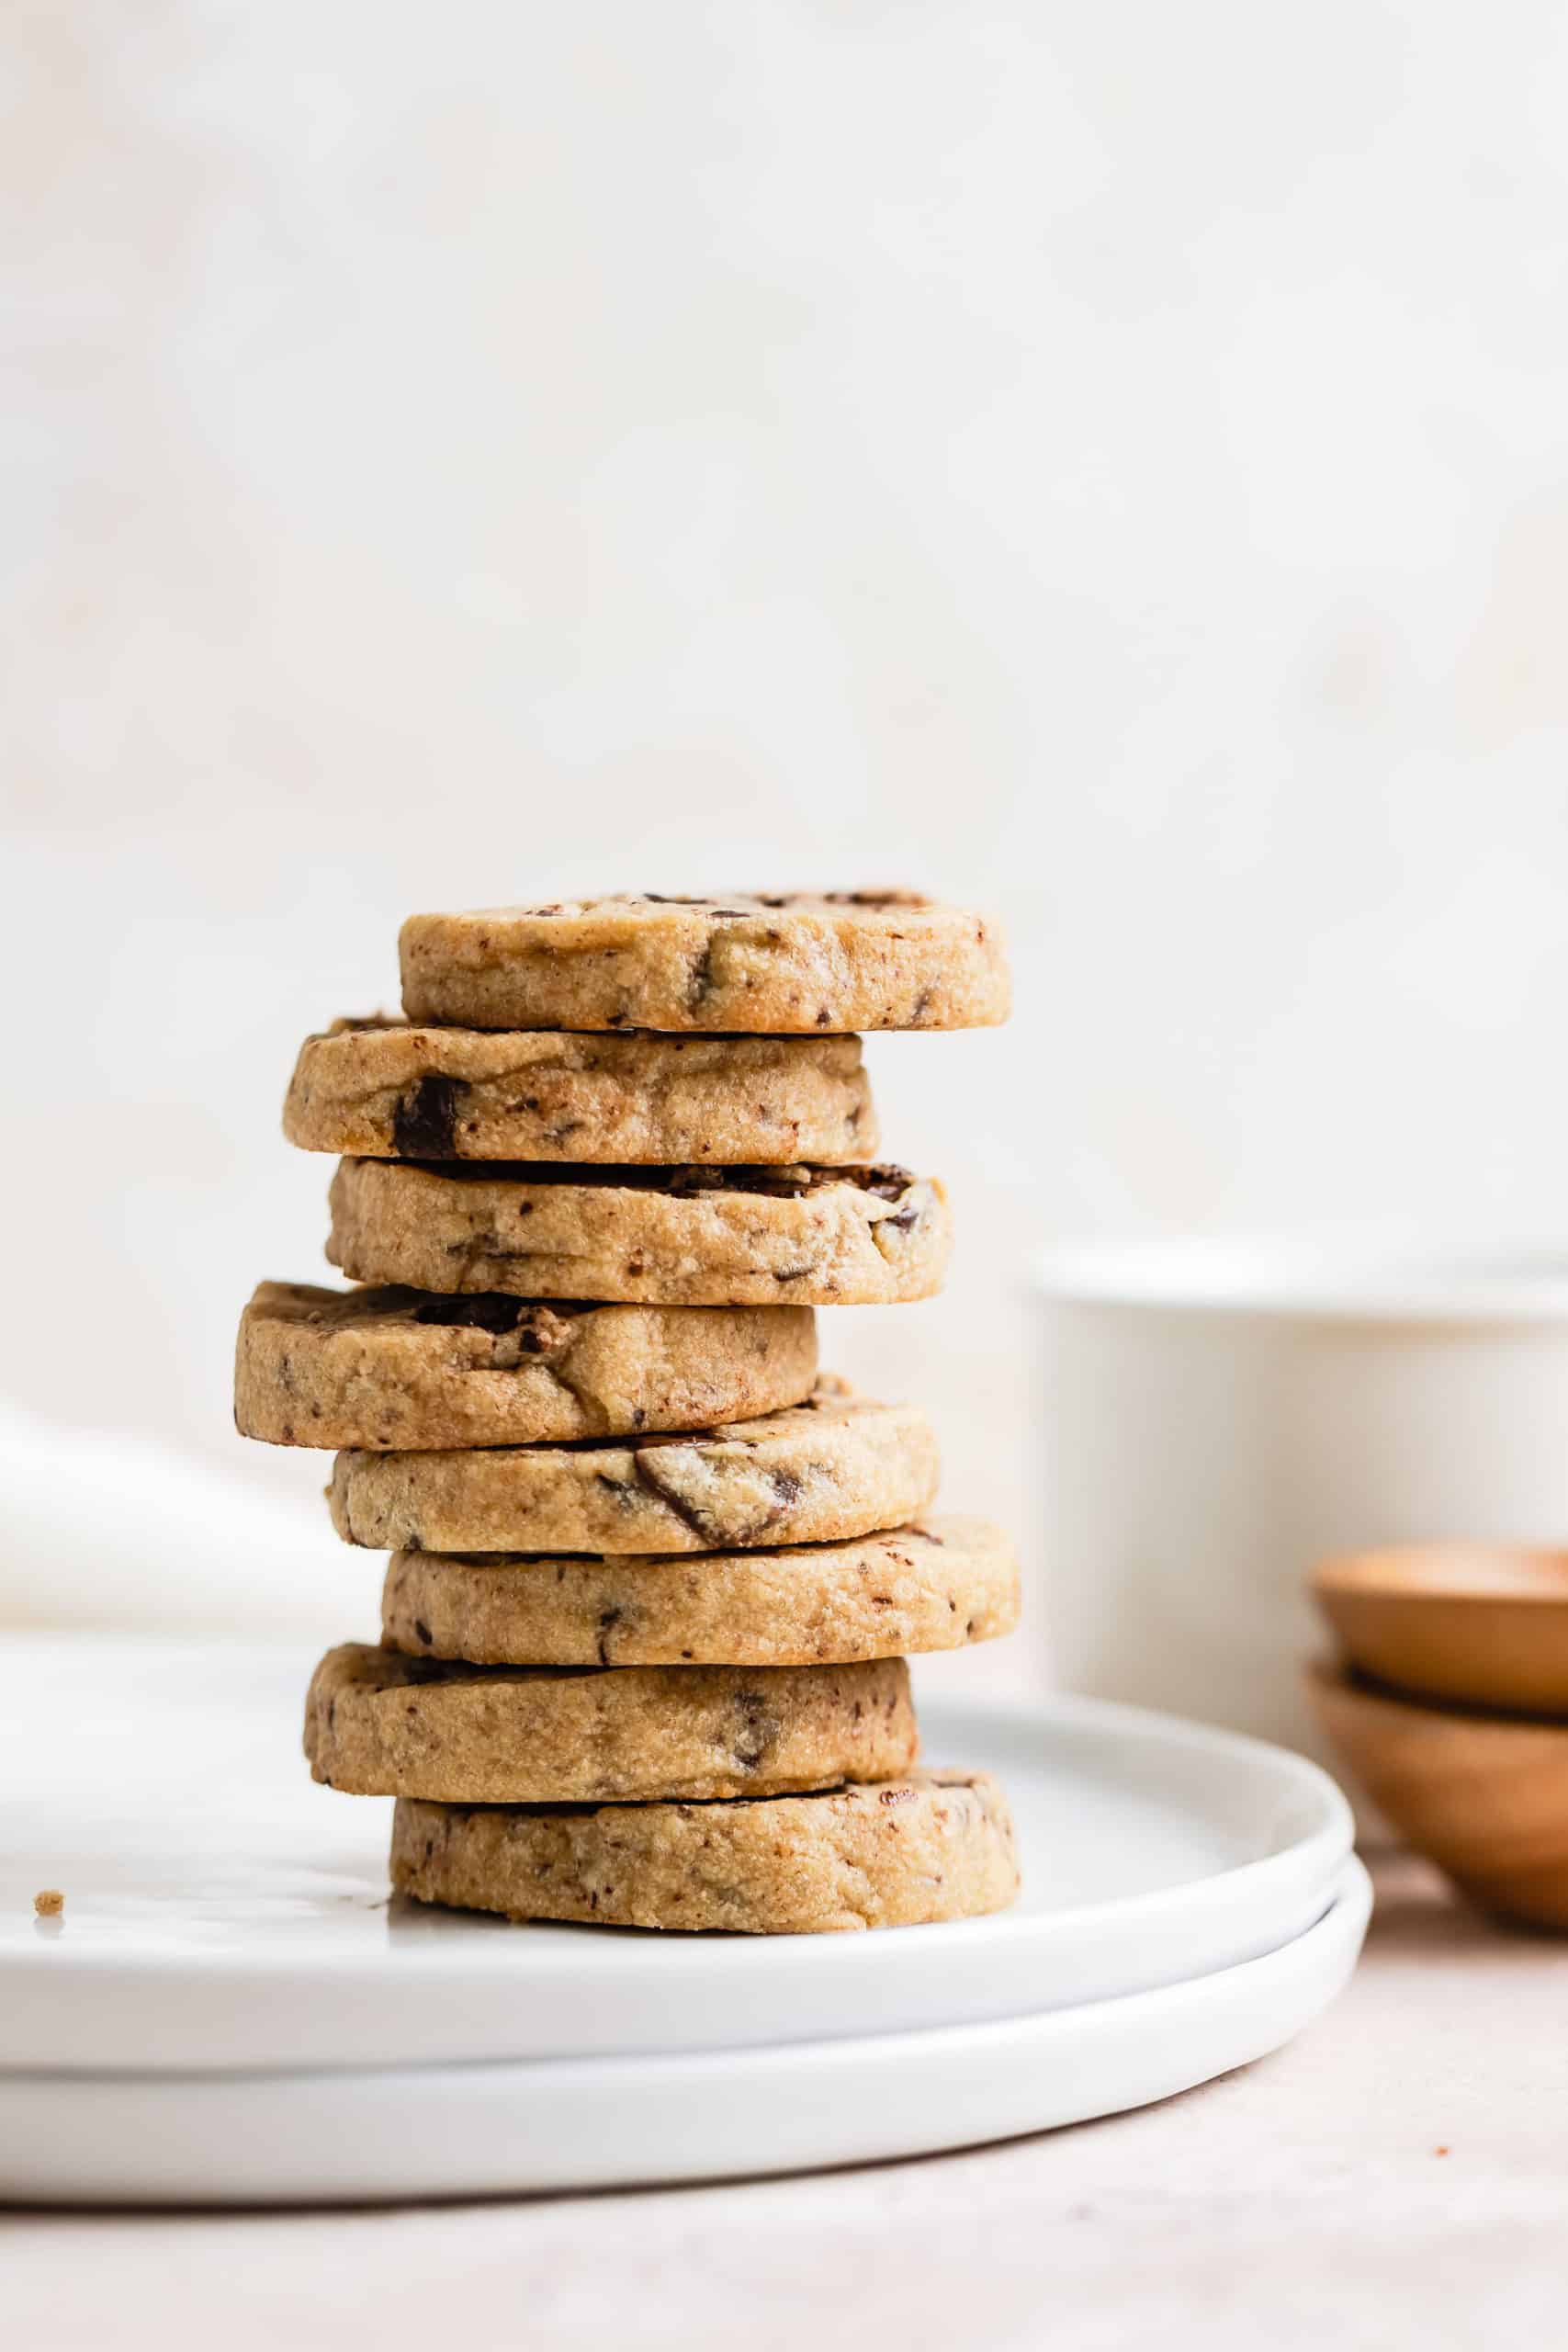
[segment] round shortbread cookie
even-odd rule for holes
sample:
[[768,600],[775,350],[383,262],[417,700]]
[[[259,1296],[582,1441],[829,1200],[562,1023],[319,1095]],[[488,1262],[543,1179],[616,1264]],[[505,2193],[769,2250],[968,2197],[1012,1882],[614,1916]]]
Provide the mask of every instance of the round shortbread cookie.
[[811,1789],[846,1780],[887,1778],[914,1763],[919,1734],[903,1660],[787,1668],[739,1668],[696,1665],[615,1669],[539,1668],[484,1668],[409,1657],[368,1645],[346,1645],[329,1652],[315,1670],[307,1701],[304,1746],[315,1779],[353,1793],[418,1796],[459,1803],[536,1804],[711,1798]]
[[499,1913],[515,1920],[551,1919],[666,1929],[795,1934],[917,1925],[973,1917],[1008,1907],[1020,1883],[1012,1826],[1002,1791],[987,1774],[918,1772],[877,1785],[852,1785],[820,1793],[707,1804],[661,1804],[583,1809],[484,1808],[400,1801],[395,1814],[389,1868],[395,1889],[420,1901]]
[[1010,1634],[1020,1614],[1019,1572],[1013,1549],[999,1529],[982,1520],[940,1516],[887,1532],[830,1545],[662,1557],[522,1559],[399,1553],[389,1565],[382,1601],[382,1642],[402,1653],[494,1664],[655,1666],[686,1662],[777,1667],[850,1662],[945,1650]]
[[344,1292],[311,1285],[263,1283],[243,1312],[236,1351],[235,1419],[242,1434],[276,1443],[328,1448],[427,1449],[556,1442],[657,1430],[705,1429],[795,1405],[811,1393],[818,1365],[815,1317],[807,1306],[676,1306],[574,1302],[549,1305],[490,1292],[466,1298],[396,1287]]
[[419,1551],[647,1554],[837,1541],[903,1523],[932,1501],[938,1482],[938,1447],[928,1418],[915,1407],[882,1405],[851,1396],[837,1382],[824,1381],[803,1405],[694,1436],[652,1436],[629,1443],[592,1440],[577,1445],[399,1453],[340,1453],[328,1493],[333,1523],[344,1540],[373,1548]]
[[894,1168],[619,1170],[615,1171],[457,1163],[441,1169],[367,1159],[344,1159],[332,1182],[329,1260],[355,1280],[458,1294],[501,1291],[537,1298],[588,1297],[684,1305],[882,1304],[927,1297],[940,1289],[951,1248],[951,1215],[941,1185]]
[[858,1037],[723,1037],[495,1032],[366,1020],[340,1022],[303,1045],[285,1103],[284,1134],[301,1148],[350,1155],[409,1159],[675,1164],[686,1162],[759,1164],[863,1161],[874,1155],[879,1136]]
[[598,1031],[617,1028],[785,1035],[881,1030],[959,1029],[1001,1023],[1010,1008],[1004,940],[996,922],[910,892],[862,892],[674,899],[646,893],[453,914],[417,914],[404,922],[400,941],[404,1010],[412,1020],[466,1023],[480,1029]]

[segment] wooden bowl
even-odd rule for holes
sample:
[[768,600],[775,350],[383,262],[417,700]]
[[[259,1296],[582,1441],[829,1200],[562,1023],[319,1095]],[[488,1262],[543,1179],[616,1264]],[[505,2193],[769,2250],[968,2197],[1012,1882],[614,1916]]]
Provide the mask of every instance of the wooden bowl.
[[1535,1722],[1430,1705],[1370,1687],[1337,1665],[1311,1668],[1308,1689],[1321,1723],[1359,1782],[1411,1845],[1432,1860],[1478,1905],[1499,1915],[1541,1926],[1568,1928],[1568,1724]]
[[1433,1545],[1366,1552],[1322,1562],[1310,1578],[1314,1597],[1354,1666],[1401,1690],[1479,1707],[1568,1718],[1568,1552],[1503,1546]]

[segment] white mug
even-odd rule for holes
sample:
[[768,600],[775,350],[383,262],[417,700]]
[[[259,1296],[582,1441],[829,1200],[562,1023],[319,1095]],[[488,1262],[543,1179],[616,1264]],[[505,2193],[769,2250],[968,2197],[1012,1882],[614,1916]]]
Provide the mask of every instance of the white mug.
[[1327,1641],[1303,1590],[1307,1571],[1320,1555],[1372,1545],[1449,1538],[1568,1544],[1568,1260],[1490,1263],[1449,1257],[1405,1264],[1376,1257],[1194,1243],[1122,1250],[1089,1248],[1052,1257],[1038,1271],[1045,1314],[1045,1638],[1051,1679],[1061,1688],[1163,1708],[1282,1742],[1331,1762],[1304,1702],[1302,1668]]

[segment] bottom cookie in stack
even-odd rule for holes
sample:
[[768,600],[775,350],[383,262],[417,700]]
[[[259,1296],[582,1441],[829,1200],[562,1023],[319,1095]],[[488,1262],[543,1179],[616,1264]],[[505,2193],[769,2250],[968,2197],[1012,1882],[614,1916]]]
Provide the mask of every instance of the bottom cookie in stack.
[[914,1772],[875,1784],[848,1785],[813,1793],[699,1803],[662,1802],[639,1804],[479,1806],[402,1799],[396,1807],[390,1871],[396,1890],[423,1902],[495,1912],[517,1921],[548,1919],[672,1929],[797,1934],[947,1922],[1003,1909],[1015,1899],[1019,1879],[1010,1820],[998,1785],[986,1774]]

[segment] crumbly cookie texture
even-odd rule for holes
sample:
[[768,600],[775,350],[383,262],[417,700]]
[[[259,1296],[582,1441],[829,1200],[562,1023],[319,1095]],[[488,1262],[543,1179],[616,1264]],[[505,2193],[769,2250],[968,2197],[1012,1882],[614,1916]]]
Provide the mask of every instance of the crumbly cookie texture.
[[931,1296],[941,1286],[951,1249],[951,1216],[942,1186],[895,1168],[779,1168],[585,1170],[534,1165],[433,1168],[370,1159],[345,1159],[332,1182],[329,1260],[355,1280],[458,1294],[501,1291],[538,1298],[592,1297],[685,1305],[882,1304]]
[[653,1030],[773,1034],[965,1028],[1002,1023],[1010,1011],[1010,983],[1003,936],[994,921],[907,892],[860,892],[681,899],[644,893],[456,914],[417,914],[404,922],[400,940],[404,1009],[411,1020],[468,1023],[479,1029],[599,1031],[630,1026]]
[[316,1670],[308,1694],[304,1745],[315,1780],[351,1792],[425,1797],[456,1803],[536,1804],[715,1798],[812,1789],[846,1780],[884,1779],[910,1768],[919,1739],[904,1661],[784,1668],[686,1666],[604,1670],[552,1668],[486,1668],[406,1657],[383,1649],[351,1644],[329,1652]]
[[877,1126],[858,1036],[722,1037],[501,1032],[423,1026],[372,1018],[340,1021],[302,1046],[284,1108],[284,1134],[309,1150],[400,1159],[653,1163],[838,1163],[868,1159],[878,1148]]
[[833,1544],[671,1556],[521,1558],[399,1553],[389,1564],[383,1592],[381,1637],[388,1647],[409,1654],[493,1664],[654,1666],[686,1662],[777,1667],[850,1662],[943,1650],[1007,1634],[1018,1622],[1020,1582],[1016,1556],[1002,1532],[984,1520],[937,1516],[887,1532]]
[[1019,1878],[1011,1821],[999,1786],[986,1773],[915,1772],[877,1785],[851,1785],[821,1793],[708,1804],[664,1804],[586,1809],[474,1808],[403,1800],[396,1807],[390,1860],[394,1888],[417,1900],[502,1914],[514,1920],[558,1919],[666,1929],[787,1934],[843,1931],[958,1920],[1002,1910],[1016,1898]]
[[349,1291],[269,1282],[260,1284],[242,1317],[236,1354],[234,1419],[242,1434],[278,1444],[378,1450],[504,1446],[711,1427],[795,1405],[811,1393],[818,1368],[815,1318],[809,1306],[676,1306],[592,1303],[546,1304],[491,1292],[464,1298],[397,1287]]
[[886,1406],[850,1396],[838,1382],[825,1381],[804,1405],[695,1436],[660,1435],[624,1443],[398,1453],[343,1453],[337,1457],[328,1494],[333,1523],[345,1541],[380,1549],[636,1554],[704,1551],[730,1546],[830,1542],[898,1525],[925,1509],[936,1493],[939,1463],[935,1435],[925,1415],[912,1406]]

